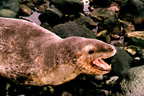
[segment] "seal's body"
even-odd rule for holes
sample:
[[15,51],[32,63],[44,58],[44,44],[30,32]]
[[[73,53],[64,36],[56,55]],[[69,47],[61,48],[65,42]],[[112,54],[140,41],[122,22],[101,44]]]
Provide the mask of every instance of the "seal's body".
[[114,55],[115,53],[115,48],[112,46],[101,41],[94,39],[88,39],[80,37],[71,37],[64,39],[63,39],[59,37],[53,33],[33,23],[24,20],[16,19],[0,18],[0,75],[10,79],[11,80],[15,82],[20,84],[31,85],[35,85],[39,86],[48,84],[51,85],[58,85],[73,79],[77,76],[82,73],[93,75],[101,75],[107,73],[111,70],[111,67],[102,60],[102,59],[110,57]]

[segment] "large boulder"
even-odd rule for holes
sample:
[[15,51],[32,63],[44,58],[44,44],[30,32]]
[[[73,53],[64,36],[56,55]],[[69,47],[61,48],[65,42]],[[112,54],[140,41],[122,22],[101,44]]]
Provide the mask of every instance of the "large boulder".
[[96,37],[93,31],[92,31],[85,27],[79,25],[73,22],[69,22],[64,24],[59,24],[53,27],[51,31],[53,32],[62,38],[66,38],[72,36],[79,36],[89,38],[96,38]]
[[144,83],[143,85],[144,79],[144,65],[142,66],[132,68],[129,70],[124,74],[123,73],[123,77],[119,79],[113,90],[113,94],[115,94],[112,96],[144,96]]
[[133,60],[131,56],[125,51],[124,50],[117,47],[116,49],[117,51],[116,55],[113,56],[115,57],[113,57],[111,62],[112,66],[112,69],[111,74],[114,75],[120,75],[124,73],[125,72],[130,69],[133,62]]

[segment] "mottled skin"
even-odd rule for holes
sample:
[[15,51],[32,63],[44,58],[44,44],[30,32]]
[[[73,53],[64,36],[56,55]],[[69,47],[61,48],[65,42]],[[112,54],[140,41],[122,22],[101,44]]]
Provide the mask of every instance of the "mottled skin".
[[[88,39],[80,37],[71,37],[64,39],[62,39],[56,35],[49,31],[33,23],[27,21],[16,19],[0,18],[0,75],[5,77],[19,84],[30,85],[35,85],[40,86],[48,84],[49,85],[58,85],[71,80],[73,79],[77,76],[82,73],[93,75],[101,75],[109,72],[111,70],[101,70],[96,67],[92,66],[91,62],[97,58],[107,58],[113,56],[115,53],[115,48],[110,45],[98,40],[94,39]],[[91,53],[90,51],[95,51]]]

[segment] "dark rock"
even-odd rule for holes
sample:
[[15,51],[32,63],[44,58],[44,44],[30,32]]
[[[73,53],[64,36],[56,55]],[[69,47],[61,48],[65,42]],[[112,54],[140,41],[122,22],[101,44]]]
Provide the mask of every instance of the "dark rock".
[[133,62],[133,59],[132,58],[128,53],[121,49],[117,47],[117,49],[116,47],[117,51],[116,56],[115,54],[112,58],[111,65],[112,63],[112,71],[110,73],[113,75],[119,75],[125,72],[129,69],[130,69]]
[[130,39],[128,43],[128,45],[132,45],[142,48],[144,48],[144,39],[135,37],[134,37]]
[[101,31],[102,30],[106,30],[106,29],[112,33],[119,33],[118,29],[116,32],[113,32],[113,31],[115,27],[115,26],[119,26],[119,25],[116,18],[114,17],[109,17],[111,18],[107,18],[100,23],[99,26],[99,30]]
[[50,2],[46,2],[48,3],[41,4],[41,5],[37,7],[36,11],[38,12],[42,12],[40,13],[44,12],[45,12],[45,11],[49,6]]
[[33,0],[17,0],[20,4],[33,3]]
[[120,41],[118,41],[113,44],[117,47],[124,47],[124,44]]
[[83,11],[83,3],[77,0],[50,0],[51,4],[53,4],[61,11],[65,14],[76,14]]
[[37,4],[40,3],[38,2],[42,0],[32,0],[33,2],[33,3]]
[[27,3],[26,6],[32,9],[36,8],[34,7],[36,6],[32,3]]
[[144,16],[144,14],[140,12],[143,12],[144,6],[143,7],[143,2],[140,1],[142,0],[124,0],[126,1],[122,2],[121,7],[121,12],[123,13],[127,13],[127,12],[134,15],[139,14],[143,14]]
[[51,25],[53,26],[59,23],[60,23],[61,19],[63,15],[62,12],[61,12],[53,5],[51,5],[50,8],[46,8],[48,9],[44,11],[46,12],[41,13],[40,17],[39,15],[39,20],[42,22],[47,22]]
[[114,17],[115,14],[114,11],[108,10],[104,8],[98,8],[94,9],[91,13],[91,17],[95,18],[96,19],[101,21],[102,20],[107,18]]
[[138,0],[125,0],[121,5],[121,14],[122,16],[121,17],[125,20],[127,20],[135,23],[136,24],[140,24],[144,22],[144,5],[143,7],[144,3],[142,1]]
[[[49,0],[32,0],[32,1],[33,3],[37,5],[39,5],[49,2]],[[31,1],[31,0],[28,0],[30,1]]]
[[91,19],[91,18],[87,16],[83,16],[79,18],[74,21],[76,23],[79,25],[84,26],[90,28],[97,26],[98,24]]
[[132,68],[129,70],[124,74],[122,76],[119,80],[119,82],[117,82],[117,86],[116,84],[113,90],[113,96],[144,96],[144,84],[143,86],[144,78],[144,66],[138,66],[140,67],[136,67]]
[[0,16],[3,17],[10,17],[11,18],[16,17],[16,16],[19,11],[19,4],[17,0],[0,0]]
[[49,23],[45,22],[43,23],[40,24],[42,25],[39,25],[46,29],[51,30],[51,25],[50,27]]
[[69,23],[61,24],[57,25],[53,27],[51,31],[58,35],[59,36],[63,38],[69,37],[72,36],[79,36],[89,38],[96,38],[95,34],[93,33],[95,32],[93,32],[87,28],[76,24],[77,23],[71,22],[67,22]]
[[90,4],[90,5],[94,5],[98,6],[105,7],[109,6],[112,2],[112,0],[89,0],[91,1]]
[[[140,49],[137,53],[137,56],[141,59],[139,61],[139,65],[142,64],[143,64],[144,60],[144,49]],[[138,64],[137,63],[137,65],[138,65]]]

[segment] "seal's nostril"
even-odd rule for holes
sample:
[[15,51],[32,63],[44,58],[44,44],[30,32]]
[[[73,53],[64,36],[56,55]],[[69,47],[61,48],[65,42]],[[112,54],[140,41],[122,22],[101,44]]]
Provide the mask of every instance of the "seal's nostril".
[[105,50],[109,51],[107,52],[111,52],[115,49],[111,46],[105,46]]

